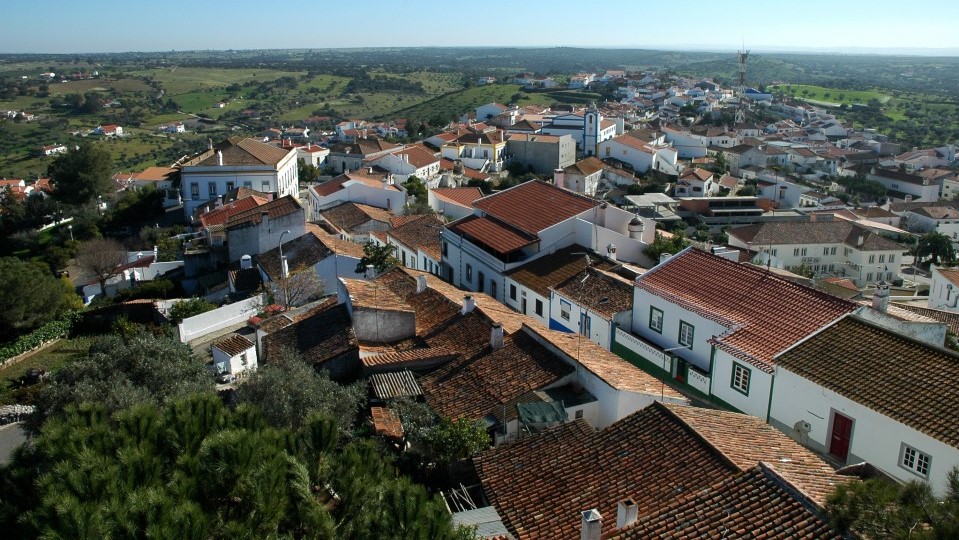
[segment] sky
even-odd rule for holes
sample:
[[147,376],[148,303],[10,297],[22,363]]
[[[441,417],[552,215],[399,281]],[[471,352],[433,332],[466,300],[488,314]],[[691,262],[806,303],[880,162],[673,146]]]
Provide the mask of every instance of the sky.
[[368,0],[357,2],[338,0],[162,0],[0,0],[0,53],[63,53],[237,49],[438,46],[481,46],[637,48],[676,50],[733,50],[744,45],[753,51],[782,50],[860,53],[959,54],[959,0],[912,1],[806,0],[801,2],[724,0],[667,2],[644,0],[574,0],[484,0],[480,1]]

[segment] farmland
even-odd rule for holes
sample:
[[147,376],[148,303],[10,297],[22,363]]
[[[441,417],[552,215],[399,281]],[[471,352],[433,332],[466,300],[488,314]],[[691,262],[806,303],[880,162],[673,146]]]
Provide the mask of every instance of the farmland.
[[799,99],[818,102],[838,107],[842,104],[850,105],[857,104],[865,104],[872,100],[877,100],[881,105],[891,100],[890,96],[877,91],[863,90],[845,90],[812,85],[790,84],[770,85],[766,90],[772,93],[780,93]]

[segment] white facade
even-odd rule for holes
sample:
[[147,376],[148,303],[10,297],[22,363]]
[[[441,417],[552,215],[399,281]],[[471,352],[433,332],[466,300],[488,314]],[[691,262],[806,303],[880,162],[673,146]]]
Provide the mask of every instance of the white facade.
[[192,217],[194,209],[202,204],[239,187],[243,187],[267,193],[276,193],[278,197],[289,195],[299,198],[297,158],[295,150],[291,150],[276,166],[266,165],[224,165],[182,166],[181,171],[181,189],[183,190],[184,212],[188,219]]
[[[853,420],[847,463],[866,461],[901,481],[924,480],[915,473],[899,465],[905,445],[931,457],[928,480],[937,493],[942,494],[946,487],[946,474],[953,467],[959,466],[959,450],[804,378],[778,366],[775,370],[774,390],[770,408],[770,423],[795,438],[801,443],[821,452],[829,452],[828,444],[837,413]],[[808,423],[809,431],[795,429],[807,427],[802,422]]]
[[629,135],[624,136],[600,142],[598,155],[601,159],[613,158],[628,164],[637,172],[645,172],[651,169],[660,170],[661,163],[669,166],[663,169],[670,170],[677,168],[679,154],[675,149],[665,146],[644,145],[636,139],[626,140]]
[[341,188],[328,195],[320,195],[313,189],[308,190],[309,200],[310,220],[317,220],[321,211],[345,202],[351,202],[381,208],[401,215],[406,205],[406,193],[402,186],[393,183],[392,178],[378,186],[372,186],[368,183],[358,180],[348,180],[342,183]]
[[959,312],[959,285],[954,284],[951,278],[955,279],[955,271],[949,268],[945,273],[935,266],[931,266],[931,280],[928,303],[929,308]]
[[251,343],[250,347],[244,351],[232,356],[215,345],[212,347],[213,361],[218,373],[226,373],[234,375],[248,371],[255,371],[258,366],[257,354],[255,346]]

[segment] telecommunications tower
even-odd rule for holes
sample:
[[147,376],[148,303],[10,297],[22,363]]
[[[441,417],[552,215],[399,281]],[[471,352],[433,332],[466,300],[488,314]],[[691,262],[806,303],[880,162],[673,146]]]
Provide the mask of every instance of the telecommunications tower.
[[735,114],[735,124],[743,124],[745,121],[745,90],[746,62],[750,52],[743,47],[738,53],[739,74],[738,97],[738,103],[737,110]]

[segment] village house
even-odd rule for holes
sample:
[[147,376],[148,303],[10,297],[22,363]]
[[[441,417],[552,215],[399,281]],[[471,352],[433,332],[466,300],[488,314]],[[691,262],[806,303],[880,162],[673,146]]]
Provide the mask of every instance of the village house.
[[599,265],[591,264],[581,272],[568,278],[557,285],[549,287],[549,328],[558,330],[577,333],[589,339],[606,350],[610,350],[613,344],[615,327],[623,326],[628,327],[632,320],[632,282],[613,272],[613,268],[604,271]]
[[959,269],[944,267],[940,267],[933,265],[930,269],[931,273],[928,303],[928,307],[932,309],[936,309],[959,313]]
[[[363,272],[357,273],[356,268],[363,255],[363,248],[359,244],[341,240],[325,231],[319,225],[307,224],[305,234],[284,242],[281,249],[279,245],[257,255],[256,262],[262,281],[275,290],[275,294],[281,295],[282,280],[286,277],[301,272],[314,272],[315,281],[303,280],[296,285],[302,290],[315,287],[317,293],[324,296],[337,293],[337,281],[338,277],[359,278],[363,276]],[[312,300],[311,298],[299,298],[299,304]]]
[[576,159],[576,145],[571,136],[567,135],[556,136],[524,133],[525,134],[513,134],[509,136],[506,147],[507,151],[512,157],[513,162],[526,167],[532,172],[539,174],[548,174],[557,169],[561,169],[573,164]]
[[255,344],[243,335],[235,334],[215,342],[212,346],[213,363],[216,377],[230,380],[256,370],[258,365]]
[[891,283],[899,279],[903,255],[906,251],[905,247],[855,223],[844,220],[819,220],[813,221],[770,222],[728,229],[729,242],[731,246],[759,252],[757,262],[789,270],[805,267],[819,276],[848,277],[861,287],[881,281]]
[[428,190],[428,202],[431,209],[446,218],[452,220],[460,219],[473,213],[473,202],[485,196],[479,187],[439,187]]
[[354,142],[336,144],[330,147],[330,151],[326,159],[327,165],[335,173],[340,174],[358,169],[365,166],[365,162],[375,159],[399,150],[401,146],[376,138],[367,138],[356,138]]
[[915,173],[902,172],[897,169],[887,169],[874,166],[867,175],[867,179],[878,182],[884,186],[890,199],[906,201],[935,201],[939,198],[941,178],[925,176]]
[[770,423],[803,444],[843,464],[866,462],[901,482],[916,480],[928,482],[936,493],[941,495],[948,490],[948,472],[959,465],[959,419],[954,404],[959,397],[959,357],[953,352],[912,339],[850,314],[833,322],[828,327],[775,356],[769,418]]
[[282,239],[292,240],[306,233],[306,211],[294,196],[287,195],[249,209],[229,215],[224,225],[229,262],[237,262],[245,255],[254,255],[266,252],[277,246]]
[[367,161],[368,164],[385,170],[392,174],[394,183],[400,184],[404,182],[411,176],[416,176],[428,187],[434,187],[438,185],[441,159],[420,145],[412,145],[400,150]]
[[120,126],[112,124],[98,126],[98,127],[93,130],[93,134],[98,135],[109,137],[118,137],[123,136],[123,128]]
[[600,159],[590,156],[564,168],[554,170],[553,175],[553,181],[556,186],[588,196],[595,196],[606,166]]
[[601,159],[615,159],[627,165],[637,172],[644,173],[650,170],[660,171],[666,174],[679,174],[678,155],[675,149],[665,143],[661,134],[649,134],[643,131],[627,133],[600,143],[598,155]]
[[505,288],[504,275],[510,270],[575,243],[601,254],[621,261],[647,263],[643,248],[654,240],[654,223],[650,220],[642,226],[630,226],[635,215],[612,206],[541,181],[531,181],[477,200],[474,204],[473,214],[448,224],[442,235],[443,277],[458,287],[487,293],[494,298],[502,298]]
[[351,202],[344,202],[327,208],[317,213],[316,220],[329,225],[341,239],[347,240],[359,244],[364,244],[370,241],[374,232],[383,232],[391,228],[392,214],[383,209],[363,204]]
[[380,245],[394,245],[394,255],[403,267],[439,275],[441,267],[441,248],[440,235],[445,222],[433,215],[416,215],[392,218],[393,227],[389,230],[371,235],[371,240]]
[[484,172],[498,172],[502,170],[505,164],[506,152],[506,142],[503,132],[495,129],[478,132],[468,132],[445,144],[441,148],[442,158],[450,160],[459,160],[466,166]]
[[352,202],[372,206],[396,213],[403,213],[407,198],[405,189],[395,181],[391,172],[375,167],[370,167],[346,172],[326,182],[310,187],[308,191],[311,219],[318,219],[321,212],[328,208],[347,202]]
[[683,171],[675,185],[674,192],[674,197],[700,197],[718,195],[720,185],[716,182],[715,183],[713,174],[705,169],[697,167],[690,167]]
[[551,122],[543,126],[541,132],[547,135],[570,135],[576,144],[578,153],[585,157],[597,155],[599,145],[603,142],[622,134],[624,130],[624,121],[620,119],[606,119],[594,105],[584,112],[561,114],[554,116]]
[[189,220],[196,208],[206,201],[216,200],[218,196],[240,187],[273,194],[277,197],[289,196],[298,197],[299,192],[296,153],[293,149],[286,150],[249,138],[232,137],[214,147],[211,143],[210,148],[180,166],[181,189],[183,193],[184,214]]
[[839,539],[822,514],[828,494],[849,478],[840,476],[822,459],[756,418],[728,412],[656,403],[598,431],[580,419],[561,424],[506,446],[494,448],[472,458],[482,487],[471,506],[454,505],[454,522],[469,522],[472,512],[481,511],[491,518],[483,525],[518,539],[576,538],[589,539],[703,538],[730,528],[773,538],[782,537],[785,529],[790,537]]

